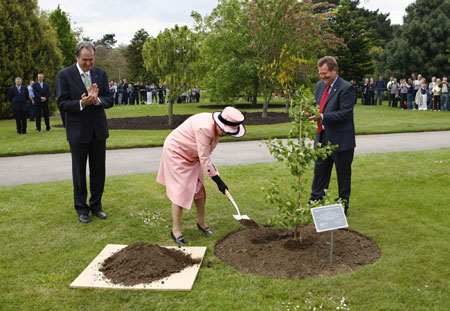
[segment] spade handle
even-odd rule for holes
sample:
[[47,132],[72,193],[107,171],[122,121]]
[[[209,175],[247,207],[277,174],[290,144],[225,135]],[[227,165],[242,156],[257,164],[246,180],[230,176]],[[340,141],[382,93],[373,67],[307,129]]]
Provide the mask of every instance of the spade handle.
[[232,203],[238,214],[239,217],[241,215],[238,207],[236,203],[228,190],[226,188],[225,193],[226,195],[230,201]]

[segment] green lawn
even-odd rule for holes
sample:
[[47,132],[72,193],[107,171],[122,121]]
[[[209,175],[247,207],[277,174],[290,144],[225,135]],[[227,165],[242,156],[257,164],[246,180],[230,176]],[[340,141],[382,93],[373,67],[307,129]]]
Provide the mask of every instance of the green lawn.
[[[444,130],[450,130],[450,112],[434,112],[412,111],[395,109],[384,106],[365,106],[357,105],[355,109],[355,125],[357,134],[366,134]],[[54,126],[62,123],[59,116],[53,116],[51,120],[52,130],[49,132],[43,131],[39,133],[35,132],[35,122],[28,122],[28,135],[16,135],[15,120],[0,120],[0,156],[8,156],[41,153],[56,153],[69,151],[69,146],[66,140],[65,130]],[[111,130],[107,145],[109,149],[161,146],[170,131],[166,130],[159,131],[141,130]],[[140,105],[138,106],[117,106],[107,110],[108,118],[163,115],[167,115],[167,105]],[[289,123],[282,124],[247,126],[247,134],[240,140],[254,140],[286,137],[290,127]],[[197,104],[178,104],[173,107],[175,114],[193,114],[201,112],[212,112],[216,109],[199,108]],[[284,106],[279,100],[280,108],[269,109],[269,111],[284,112]],[[253,109],[243,109],[247,111],[261,111]],[[236,140],[233,138],[227,138],[223,140]],[[201,104],[209,104],[208,100]]]
[[[448,267],[450,250],[450,207],[449,202],[450,148],[431,151],[366,155],[356,155],[353,167],[353,187],[348,220],[350,227],[374,239],[382,251],[381,259],[350,274],[312,279],[274,279],[241,273],[221,262],[214,255],[214,244],[226,234],[240,228],[232,216],[234,209],[211,181],[207,181],[208,200],[207,209],[208,224],[216,234],[211,238],[205,237],[195,227],[195,210],[184,215],[184,234],[191,245],[208,246],[205,260],[191,292],[118,291],[114,290],[70,289],[69,285],[76,277],[108,243],[125,244],[142,241],[166,245],[175,245],[169,236],[171,225],[169,202],[162,187],[155,182],[155,174],[145,174],[107,178],[103,204],[109,218],[104,221],[96,219],[90,224],[80,224],[72,205],[72,182],[68,181],[0,188],[0,310],[262,310],[315,310],[336,310],[344,296],[347,310],[450,310],[450,271]],[[243,213],[264,225],[277,209],[264,203],[262,187],[267,186],[271,178],[276,176],[285,184],[289,183],[287,170],[282,163],[221,167],[221,174]],[[332,179],[330,191],[336,193],[336,182]],[[211,268],[206,267],[206,262],[212,262]]]

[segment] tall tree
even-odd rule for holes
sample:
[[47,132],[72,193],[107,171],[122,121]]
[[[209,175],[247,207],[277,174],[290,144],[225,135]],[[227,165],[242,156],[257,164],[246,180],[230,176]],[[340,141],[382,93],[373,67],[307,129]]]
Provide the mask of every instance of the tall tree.
[[95,59],[95,63],[106,71],[109,79],[115,81],[117,81],[128,77],[128,65],[127,61],[125,57],[127,46],[123,45],[118,46],[120,47],[109,49],[103,46],[98,46]]
[[[324,14],[316,14],[314,11],[317,5],[313,5],[311,0],[305,0],[301,2],[294,0],[255,0],[250,2],[248,8],[250,31],[251,35],[250,46],[256,54],[259,75],[259,79],[264,98],[262,117],[267,117],[268,103],[273,90],[273,87],[276,82],[274,78],[278,75],[280,66],[284,61],[281,56],[293,57],[300,56],[303,60],[316,58],[320,48],[327,46],[332,46],[338,43],[334,35],[324,29]],[[299,72],[298,75],[305,74],[308,70],[308,66],[305,66],[303,72]]]
[[139,29],[135,34],[127,48],[125,55],[127,59],[129,67],[129,81],[133,81],[156,82],[156,78],[153,72],[153,68],[144,66],[143,51],[143,47],[148,38],[150,38],[149,34],[143,29]]
[[200,49],[200,63],[198,71],[201,72],[202,82],[202,87],[209,89],[212,95],[216,100],[229,101],[242,94],[252,94],[253,104],[256,104],[256,100],[259,82],[256,58],[256,53],[249,47],[250,35],[248,16],[244,11],[248,4],[248,0],[222,0],[213,11],[202,19],[199,14],[194,12],[192,15],[196,21],[198,29],[202,35],[202,41]]
[[34,79],[39,72],[44,73],[48,82],[53,85],[57,71],[61,68],[62,56],[60,51],[57,46],[56,33],[49,23],[46,15],[39,12],[36,1],[0,0],[0,103],[3,107],[0,111],[6,111],[10,109],[6,102],[6,95],[8,87],[14,84],[14,78],[18,76],[22,78],[23,84],[27,84],[29,80]]
[[157,74],[161,81],[165,82],[169,92],[168,98],[169,102],[168,108],[169,124],[173,125],[173,103],[180,97],[182,92],[190,88],[195,76],[194,65],[198,58],[198,44],[196,34],[191,31],[185,26],[180,27],[176,25],[171,29],[166,29],[155,38],[149,38],[143,48],[143,57],[146,68],[151,69]]
[[95,40],[95,45],[104,47],[108,49],[112,49],[117,41],[115,38],[115,34],[105,34],[102,38],[96,41]]
[[386,45],[386,47],[380,58],[382,65],[382,69],[385,75],[392,75],[400,77],[407,77],[413,72],[420,73],[429,79],[432,75],[441,76],[450,72],[447,50],[450,45],[450,38],[448,29],[450,29],[450,0],[418,0],[406,7],[406,15],[397,37]]
[[65,67],[69,66],[75,62],[75,53],[77,42],[77,32],[72,30],[70,23],[70,20],[66,12],[62,11],[59,4],[57,8],[49,15],[49,20],[55,31],[56,29],[58,46],[63,56],[63,66]]
[[370,52],[375,43],[373,39],[373,28],[367,27],[366,22],[361,13],[354,9],[354,5],[355,1],[349,0],[340,1],[335,14],[329,20],[329,27],[336,37],[343,39],[344,44],[338,46],[337,50],[333,53],[338,59],[340,67],[339,74],[346,80],[356,79],[358,80],[368,74],[372,74],[374,70],[373,58]]

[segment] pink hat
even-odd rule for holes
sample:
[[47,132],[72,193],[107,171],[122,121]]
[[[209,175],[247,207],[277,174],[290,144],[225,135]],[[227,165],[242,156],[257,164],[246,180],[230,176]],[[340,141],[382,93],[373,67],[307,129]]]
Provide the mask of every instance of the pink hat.
[[244,136],[246,132],[246,130],[243,124],[245,117],[240,111],[235,108],[229,106],[224,108],[223,112],[214,112],[212,115],[215,122],[226,134],[231,136],[237,138]]

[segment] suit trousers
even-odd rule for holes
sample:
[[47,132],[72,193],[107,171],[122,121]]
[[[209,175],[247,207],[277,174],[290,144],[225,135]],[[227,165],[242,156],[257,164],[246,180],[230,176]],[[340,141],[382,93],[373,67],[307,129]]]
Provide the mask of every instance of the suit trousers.
[[29,115],[30,121],[34,121],[35,119],[35,103],[34,105],[30,99],[29,101]]
[[43,113],[44,120],[46,127],[47,130],[50,130],[49,111],[48,102],[41,103],[41,102],[36,101],[34,106],[35,106],[36,129],[36,130],[40,131],[41,129],[41,117]]
[[[74,200],[75,208],[79,215],[88,215],[90,211],[97,212],[102,210],[102,206],[101,201],[105,183],[105,171],[106,149],[106,140],[97,140],[94,136],[89,143],[69,143],[72,157],[72,168],[74,195]],[[87,160],[89,160],[90,182],[90,190],[91,196],[89,200],[89,205],[86,204],[87,197],[86,178],[86,172]]]
[[[325,189],[328,189],[332,170],[334,164],[336,168],[338,186],[339,194],[339,198],[345,200],[345,210],[347,210],[349,206],[349,201],[351,190],[351,166],[354,155],[354,148],[343,151],[334,151],[332,155],[324,159],[320,158],[315,162],[314,175],[310,200],[318,200],[323,198],[325,194]],[[323,144],[327,142],[323,139],[325,131],[323,130],[320,141]]]
[[19,109],[14,109],[14,117],[15,115],[17,133],[20,134],[26,134],[27,124],[27,113],[26,109],[18,108]]

